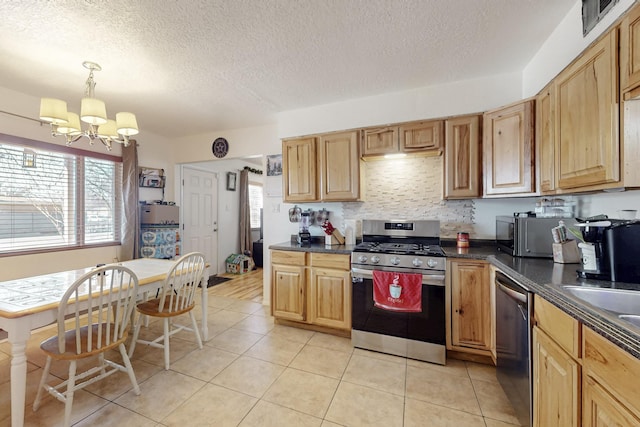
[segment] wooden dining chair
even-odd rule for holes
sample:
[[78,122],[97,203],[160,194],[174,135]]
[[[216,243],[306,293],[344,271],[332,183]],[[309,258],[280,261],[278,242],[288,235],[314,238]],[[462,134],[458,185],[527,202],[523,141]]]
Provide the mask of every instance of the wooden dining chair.
[[[93,270],[83,275],[72,284],[63,296],[59,306],[57,318],[57,334],[41,343],[41,348],[47,357],[44,369],[32,410],[37,411],[40,405],[43,391],[47,391],[56,398],[65,403],[64,426],[69,426],[74,395],[75,391],[81,389],[118,371],[127,372],[136,396],[141,393],[124,344],[128,337],[129,328],[138,289],[138,280],[134,272],[124,266],[108,265]],[[54,386],[47,383],[52,361],[69,361],[68,379]],[[76,373],[77,361],[97,356],[98,364],[81,373]],[[118,347],[124,365],[105,359],[105,352]],[[65,329],[70,322],[70,329]]]
[[[202,342],[194,312],[195,303],[194,299],[200,285],[205,286],[204,278],[205,260],[203,253],[193,252],[183,256],[176,261],[167,274],[158,297],[137,304],[137,310],[140,315],[137,320],[128,356],[132,357],[137,343],[145,344],[154,347],[164,349],[164,361],[166,370],[170,369],[170,337],[183,330],[192,331],[195,335],[199,348],[203,348]],[[144,315],[163,319],[163,334],[152,341],[139,339],[140,326]],[[191,320],[191,327],[174,323],[174,318],[188,313]]]

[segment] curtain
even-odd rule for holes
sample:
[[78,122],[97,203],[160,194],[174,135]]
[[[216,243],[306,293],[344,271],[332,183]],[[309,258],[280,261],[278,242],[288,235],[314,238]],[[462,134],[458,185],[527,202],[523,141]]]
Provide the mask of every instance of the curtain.
[[240,172],[239,192],[240,206],[240,252],[243,254],[251,254],[252,250],[251,229],[249,195],[249,171],[245,169]]
[[121,261],[131,260],[138,257],[139,247],[138,237],[140,232],[139,217],[139,203],[138,162],[137,141],[131,140],[129,146],[122,149],[123,167],[123,214],[121,226]]

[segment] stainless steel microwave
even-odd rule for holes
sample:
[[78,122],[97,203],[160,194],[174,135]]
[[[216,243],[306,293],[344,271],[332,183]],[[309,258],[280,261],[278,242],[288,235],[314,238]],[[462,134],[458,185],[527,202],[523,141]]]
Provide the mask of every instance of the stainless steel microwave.
[[559,225],[559,220],[563,220],[567,226],[573,225],[576,221],[571,218],[544,218],[528,217],[506,216],[496,216],[496,241],[499,250],[517,257],[530,257],[553,258],[552,246],[553,240],[551,229]]

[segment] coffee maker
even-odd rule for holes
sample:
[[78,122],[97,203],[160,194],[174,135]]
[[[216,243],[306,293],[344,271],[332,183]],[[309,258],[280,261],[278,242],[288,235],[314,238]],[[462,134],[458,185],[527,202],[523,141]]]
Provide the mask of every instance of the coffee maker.
[[611,278],[607,247],[607,235],[606,231],[613,225],[612,220],[608,220],[585,221],[584,223],[576,224],[581,230],[584,242],[578,245],[582,253],[582,267],[577,270],[578,276],[582,278],[605,280],[610,280]]
[[578,271],[578,277],[618,282],[640,283],[640,265],[638,261],[640,257],[640,220],[624,220],[608,219],[603,221],[589,222],[577,225],[582,229],[582,233],[585,243],[580,243],[579,246],[582,252],[582,267]]

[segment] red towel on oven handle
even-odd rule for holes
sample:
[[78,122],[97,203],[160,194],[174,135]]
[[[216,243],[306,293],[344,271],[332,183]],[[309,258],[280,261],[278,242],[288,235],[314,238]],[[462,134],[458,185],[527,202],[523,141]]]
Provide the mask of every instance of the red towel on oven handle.
[[[421,312],[422,292],[422,275],[414,273],[402,273],[373,270],[374,297],[374,305],[382,309],[400,312]],[[396,279],[401,288],[399,297],[395,298],[391,295],[390,287]]]

